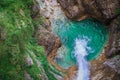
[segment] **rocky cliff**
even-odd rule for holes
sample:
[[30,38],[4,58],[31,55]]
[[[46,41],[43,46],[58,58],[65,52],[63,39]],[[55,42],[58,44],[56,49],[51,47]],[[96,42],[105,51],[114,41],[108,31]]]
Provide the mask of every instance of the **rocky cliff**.
[[60,4],[62,8],[65,13],[65,14],[68,18],[76,20],[76,19],[80,19],[80,17],[87,15],[93,17],[94,17],[102,21],[107,20],[105,19],[110,19],[117,15],[116,12],[118,8],[119,10],[120,5],[120,1],[118,0],[110,1],[112,0],[105,0],[107,1],[103,0],[102,1],[100,0],[88,0],[90,1],[84,0],[58,0],[58,1]]
[[119,14],[120,5],[120,1],[118,0],[113,0],[115,1],[109,0],[88,0],[90,1],[84,0],[58,0],[58,1],[60,4],[64,12],[67,17],[74,20],[78,20],[83,19],[87,17],[91,17],[95,18],[99,20],[109,28],[110,37],[109,38],[109,45],[108,52],[106,54],[107,56],[111,56],[109,55],[114,54],[118,52],[119,50],[120,45],[118,44],[120,43],[119,40],[119,20],[120,16],[119,18],[120,12]]
[[[106,26],[109,30],[109,38],[108,43],[104,49],[102,53],[97,59],[90,62],[91,66],[90,65],[91,75],[91,80],[119,80],[120,78],[120,64],[120,55],[119,57],[120,49],[120,0],[57,0],[58,2],[54,0],[30,0],[26,1],[22,0],[21,1],[17,0],[16,1],[12,0],[5,0],[7,1],[2,0],[0,3],[0,80],[73,80],[74,77],[76,77],[77,66],[73,66],[68,69],[61,68],[55,61],[54,59],[56,55],[58,48],[62,46],[60,39],[52,32],[51,27],[51,23],[50,19],[53,18],[53,22],[57,17],[51,15],[58,13],[56,12],[62,9],[62,10],[67,17],[71,20],[75,21],[82,20],[89,17],[95,18],[101,22],[106,25]],[[38,5],[42,3],[46,5],[42,8]]]
[[[45,30],[45,26],[43,27],[39,25],[44,25],[44,19],[39,12],[39,8],[37,3],[35,1],[29,0],[30,1],[19,0],[13,1],[15,0],[3,0],[1,1],[0,2],[0,80],[58,80],[55,78],[61,79],[61,72],[59,75],[59,73],[52,65],[48,63],[45,52],[51,51],[51,47],[53,43],[54,44],[56,37],[46,29]],[[41,33],[43,37],[42,37],[39,36],[37,40],[36,41],[36,35],[35,35],[37,31],[39,26],[40,26]],[[44,45],[40,44],[40,41],[39,44],[41,45],[38,45],[37,41],[40,37],[44,40]],[[50,38],[50,40],[46,40],[47,36],[45,36],[45,34],[49,34],[49,35],[53,40],[54,38],[53,42]],[[47,48],[46,44],[47,44],[49,43],[51,44],[50,48]],[[46,46],[44,51],[44,47],[42,46]]]
[[[54,10],[59,10],[59,3],[65,15],[70,19],[75,21],[80,20],[82,20],[86,18],[91,17],[95,18],[104,24],[109,30],[109,38],[108,43],[105,48],[102,55],[98,58],[95,60],[91,62],[91,80],[102,80],[106,79],[115,80],[119,79],[118,75],[120,74],[114,70],[117,70],[112,68],[114,67],[110,67],[109,63],[110,65],[109,59],[111,62],[114,58],[112,59],[111,57],[115,56],[116,54],[119,55],[120,47],[120,40],[119,35],[120,37],[119,20],[119,15],[120,15],[119,11],[120,5],[120,1],[118,0],[110,1],[112,0],[88,0],[90,1],[84,0],[57,0],[58,2],[58,4],[51,0],[45,1],[47,0],[43,0],[42,3],[43,4],[45,4],[44,8],[41,9],[41,12],[48,20],[52,18],[51,17],[54,18],[54,16],[52,17],[52,14],[55,14],[56,11]],[[67,71],[69,72],[67,73],[72,73],[73,75],[74,70],[77,70],[77,68],[73,67]],[[69,80],[71,76],[66,76],[68,75],[64,76],[67,78],[64,78]],[[116,63],[116,61],[113,61],[113,63]],[[113,70],[108,70],[111,69]],[[116,56],[115,58],[117,58]],[[116,66],[118,67],[118,65]],[[116,68],[118,69],[120,68]],[[54,54],[55,56],[55,53]]]

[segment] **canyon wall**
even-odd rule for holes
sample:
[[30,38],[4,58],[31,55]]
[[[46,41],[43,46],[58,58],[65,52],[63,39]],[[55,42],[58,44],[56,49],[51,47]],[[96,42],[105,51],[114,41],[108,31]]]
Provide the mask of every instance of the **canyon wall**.
[[[120,68],[116,68],[120,66],[116,64],[118,64],[120,63],[119,60],[119,56],[115,56],[120,54],[120,11],[119,13],[120,5],[120,0],[58,0],[64,13],[69,19],[74,20],[80,20],[84,19],[88,17],[92,17],[95,18],[104,24],[109,30],[109,38],[107,46],[105,47],[105,51],[100,56],[100,57],[95,60],[94,59],[91,63],[91,80],[107,80],[105,79],[112,80],[118,80],[120,79],[119,76],[120,75],[118,71],[120,70]],[[114,56],[116,57],[112,58],[110,58]]]

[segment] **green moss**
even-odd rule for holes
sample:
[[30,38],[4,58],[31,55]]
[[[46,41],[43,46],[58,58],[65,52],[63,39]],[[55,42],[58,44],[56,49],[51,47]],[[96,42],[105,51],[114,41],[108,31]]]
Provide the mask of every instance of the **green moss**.
[[[40,46],[39,46],[33,42],[35,42],[35,41],[33,38],[30,42],[30,44],[26,47],[30,48],[28,49],[34,51],[34,56],[33,54],[32,56],[33,52],[32,54],[31,51],[28,51],[30,55],[33,60],[34,64],[33,66],[28,68],[28,72],[30,72],[32,77],[33,75],[35,78],[35,80],[39,79],[38,78],[37,73],[38,75],[38,71],[41,73],[42,74],[45,72],[45,73],[47,76],[49,80],[56,80],[54,76],[51,72],[53,72],[53,71],[50,66],[44,53],[45,53],[44,50],[44,48]],[[41,68],[38,67],[36,60],[40,61],[40,63],[42,67]],[[36,67],[39,68],[37,71],[34,70]],[[29,46],[32,44],[34,43],[34,45],[33,46]],[[58,73],[59,76],[60,74],[54,70],[57,74]],[[43,70],[41,70],[42,68]],[[44,72],[42,71],[44,70]]]
[[[38,46],[36,42],[32,37],[34,30],[34,26],[38,25],[40,21],[42,22],[41,16],[39,16],[39,18],[37,22],[32,19],[30,15],[30,11],[29,7],[33,4],[32,0],[26,0],[28,1],[22,0],[4,0],[0,1],[0,80],[25,80],[24,77],[24,71],[27,71],[34,80],[41,80],[42,77],[38,76],[38,74],[42,74],[42,72],[40,68],[39,68],[37,63],[33,55],[30,54],[30,52],[35,53],[34,55],[36,55],[38,59],[41,63],[43,68],[49,79],[50,80],[55,80],[55,77],[49,72],[50,68],[48,65],[48,63],[44,54],[44,50],[43,47]],[[31,67],[28,67],[25,61],[25,59],[26,55],[30,55],[34,63]]]
[[[31,16],[26,14],[30,14],[29,11],[28,6],[27,8],[27,3],[26,3],[22,1],[16,0],[17,1],[11,0],[5,1],[3,0],[0,4],[2,4],[0,10],[0,29],[1,33],[0,40],[0,78],[3,80],[15,80],[13,79],[20,80],[24,80],[23,68],[21,67],[23,66],[25,62],[24,61],[24,56],[26,51],[26,47],[25,47],[29,41],[30,38],[33,33],[33,27],[31,21]],[[25,15],[22,15],[23,14]]]

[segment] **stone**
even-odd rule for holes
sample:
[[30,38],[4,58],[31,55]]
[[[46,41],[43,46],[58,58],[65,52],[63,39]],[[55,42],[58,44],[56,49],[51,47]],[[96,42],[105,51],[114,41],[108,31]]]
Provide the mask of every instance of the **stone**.
[[111,57],[115,55],[119,55],[120,48],[119,44],[120,40],[119,42],[120,36],[119,38],[120,34],[119,25],[118,26],[119,22],[118,21],[120,20],[117,19],[113,21],[109,26],[109,36],[110,34],[109,39],[108,46],[106,50],[106,55],[107,57]]
[[31,13],[30,11],[31,16],[33,19],[38,18],[38,17],[40,13],[40,8],[37,2],[34,0],[34,3],[32,7],[31,8]]
[[33,80],[30,75],[27,71],[24,71],[25,80]]
[[106,58],[104,53],[100,55],[100,57],[95,60],[94,59],[91,63],[90,61],[91,65],[90,67],[91,67],[90,71],[91,69],[91,80],[119,80],[120,78],[120,64],[119,66],[120,62],[120,56],[112,57],[114,58],[108,59]]
[[[111,80],[112,78],[111,77],[113,77],[112,74],[115,74],[115,73],[113,73],[111,70],[109,70],[107,68],[104,67],[103,63],[106,61],[106,58],[105,58],[104,54],[101,55],[98,59],[94,60],[91,62],[91,66],[90,67],[91,67],[91,80]],[[109,71],[109,72],[108,71]],[[108,73],[107,73],[108,72]],[[110,73],[110,74],[109,73]],[[112,73],[112,74],[111,73]],[[108,79],[109,78],[109,79]]]
[[117,56],[112,58],[107,60],[107,61],[104,62],[104,64],[107,68],[108,67],[112,69],[119,74],[120,74],[120,56],[119,55]]
[[79,2],[76,0],[58,0],[58,1],[60,4],[66,16],[71,19],[77,19],[83,16],[83,15],[87,15],[86,14],[84,7],[83,7],[81,2],[77,3]]
[[51,52],[54,48],[56,41],[58,37],[54,34],[46,29],[42,26],[40,26],[38,30],[36,36],[37,34],[37,40],[38,44],[45,47],[45,49],[47,56],[50,52],[51,54]]
[[[116,24],[116,18],[118,18],[114,16],[116,16],[116,11],[120,6],[120,0],[58,0],[59,4],[58,2],[58,5],[54,5],[57,4],[57,3],[50,3],[55,1],[56,0],[44,0],[45,2],[45,9],[41,8],[41,13],[44,14],[44,15],[49,13],[49,15],[45,17],[49,19],[53,18],[57,18],[52,15],[52,14],[56,14],[57,11],[59,11],[58,8],[60,3],[60,5],[65,14],[69,19],[76,20],[82,20],[88,17],[92,17],[95,18],[103,23],[109,23],[109,25],[107,25],[108,30],[109,28],[110,34],[110,38],[108,44],[109,44],[108,48],[109,47],[108,51],[103,54],[101,54],[101,56],[95,60],[91,62],[91,80],[119,80],[120,78],[118,73],[116,73],[115,69],[111,69],[111,65],[109,66],[105,64],[108,60],[105,55],[106,54],[110,55],[114,53],[115,50],[115,53],[117,49],[115,48],[117,43],[120,42],[119,39],[117,39],[119,36],[117,32],[118,32],[117,30],[118,26]],[[55,42],[56,40],[55,36],[51,39],[52,34],[53,35],[55,35],[51,32],[50,32],[43,27],[40,27],[40,30],[38,32],[41,34],[38,34],[37,41],[39,45],[41,45],[45,46],[45,49],[47,54],[51,53],[54,48]],[[56,50],[52,52],[56,52]],[[54,41],[51,42],[51,41],[52,40]],[[44,12],[45,11],[47,12]],[[49,41],[50,40],[50,43]]]
[[60,4],[64,12],[67,17],[74,20],[78,20],[78,18],[80,18],[85,15],[89,15],[90,16],[98,19],[99,20],[103,21],[111,18],[115,16],[116,15],[116,11],[120,6],[119,7],[120,3],[120,0],[113,0],[115,1],[111,0],[88,0],[90,1],[86,0],[58,0],[58,1]]
[[29,55],[27,55],[26,60],[28,66],[32,66],[34,64],[33,61]]

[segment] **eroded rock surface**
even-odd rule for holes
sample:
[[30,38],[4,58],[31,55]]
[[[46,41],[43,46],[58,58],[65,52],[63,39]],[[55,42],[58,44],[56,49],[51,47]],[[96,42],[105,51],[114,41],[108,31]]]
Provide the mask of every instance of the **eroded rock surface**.
[[38,44],[45,47],[46,54],[52,53],[51,52],[54,48],[57,38],[53,33],[44,28],[45,27],[40,26],[38,30],[37,35],[38,36],[37,39]]
[[116,11],[120,6],[120,1],[118,0],[113,0],[115,1],[111,0],[58,0],[58,1],[60,4],[63,10],[68,18],[72,19],[76,20],[74,19],[79,19],[81,17],[85,15],[87,15],[97,18],[97,19],[102,21],[108,19],[109,19],[115,16],[116,15]]
[[110,68],[114,70],[116,73],[120,74],[120,64],[119,66],[120,62],[120,56],[115,56],[117,57],[114,57],[110,59],[109,59],[106,61],[104,63],[105,66]]
[[[119,54],[120,48],[120,41],[119,34],[120,36],[119,30],[119,26],[117,20],[120,17],[116,16],[116,11],[120,6],[120,1],[118,0],[83,0],[58,0],[66,16],[71,19],[76,20],[81,20],[89,16],[92,17],[93,17],[108,25],[107,27],[108,27],[110,35],[108,44],[107,51],[103,54],[97,59],[91,62],[91,80],[119,80],[119,74],[113,69],[109,66],[106,66],[106,62],[108,61],[109,62],[105,55],[110,56],[117,53]],[[53,50],[52,54],[54,54],[54,55],[51,55],[53,59],[54,57],[55,53],[57,49],[56,47],[54,50],[55,43],[57,39],[55,35],[51,32],[50,32],[43,27],[40,27],[39,31],[38,42],[41,45],[45,46],[46,51],[47,54],[51,52]],[[60,12],[58,12],[60,8],[59,4],[58,4],[53,0],[40,0],[44,3],[40,4],[45,6],[41,7],[41,12],[47,19],[52,21],[52,18],[56,19],[58,17],[54,16]],[[69,75],[65,75],[65,79],[68,80],[66,79],[70,80],[70,78],[69,74],[73,74],[74,71],[78,69],[74,68],[70,69],[69,69],[67,73]],[[54,61],[50,62],[54,64]],[[55,64],[56,65],[58,66],[59,65]],[[61,70],[62,69],[58,68],[59,69]],[[111,60],[113,60],[112,58]],[[116,62],[115,60],[114,62]],[[118,67],[117,69],[119,69]]]
[[119,74],[120,76],[119,70],[120,72],[120,65],[119,67],[120,61],[120,56],[117,56],[113,58],[109,59],[106,58],[104,54],[100,54],[102,55],[97,59],[91,62],[91,80],[119,80],[120,78]]
[[77,19],[81,17],[86,15],[85,9],[82,5],[82,3],[80,0],[79,2],[76,0],[58,0],[58,1],[60,4],[67,17],[71,19]]
[[117,10],[120,9],[120,0],[57,0],[60,4],[66,16],[71,19],[76,20],[81,20],[88,17],[92,17],[96,18],[96,19],[101,21],[103,24],[107,25],[107,26],[109,30],[109,36],[110,34],[109,39],[109,47],[107,49],[106,56],[110,57],[111,56],[117,53],[118,55],[120,50],[120,44],[119,46],[120,40],[120,33],[119,22],[118,22],[120,19],[120,13],[117,13]]

